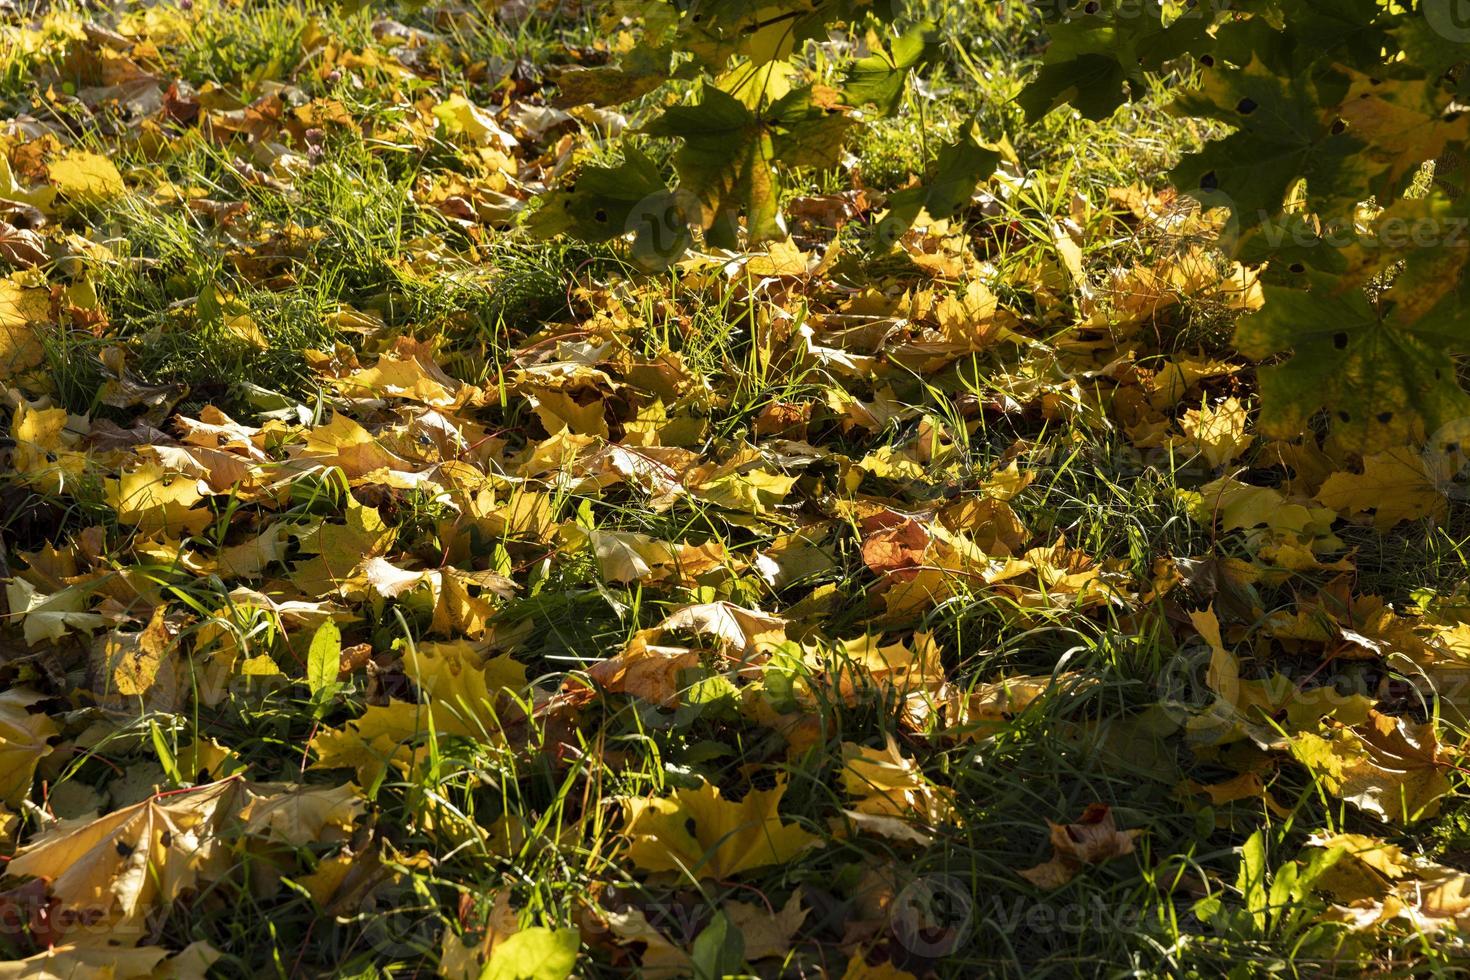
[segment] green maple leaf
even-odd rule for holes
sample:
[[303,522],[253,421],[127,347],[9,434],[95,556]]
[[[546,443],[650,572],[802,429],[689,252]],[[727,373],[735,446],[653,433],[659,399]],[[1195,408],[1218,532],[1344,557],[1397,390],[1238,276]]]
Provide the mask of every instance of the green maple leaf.
[[678,137],[685,141],[673,158],[681,189],[690,192],[698,200],[707,240],[718,247],[734,247],[737,241],[738,219],[743,211],[751,242],[783,237],[777,209],[775,177],[771,165],[775,155],[771,133],[761,118],[736,98],[707,84],[697,105],[670,107],[642,129],[651,136]]
[[1339,253],[1344,261],[1333,291],[1338,292],[1367,283],[1371,278],[1390,270],[1396,271],[1388,296],[1399,316],[1414,319],[1424,317],[1442,303],[1455,302],[1456,291],[1466,288],[1466,268],[1470,261],[1470,197],[1453,198],[1436,189],[1424,197],[1399,198],[1364,224]]
[[[1404,64],[1420,70],[1428,80],[1436,81],[1444,77],[1451,69],[1470,62],[1470,41],[1450,39],[1431,19],[1424,10],[1406,17],[1389,32],[1404,54]],[[1447,15],[1453,8],[1451,3],[1440,3],[1439,8]],[[1466,80],[1461,80],[1461,94],[1467,89]]]
[[1257,58],[1242,70],[1219,68],[1208,71],[1203,89],[1180,97],[1176,107],[1182,114],[1218,119],[1236,126],[1237,131],[1184,158],[1171,174],[1172,181],[1187,193],[1196,189],[1230,196],[1242,235],[1250,233],[1266,220],[1281,213],[1288,191],[1305,178],[1313,211],[1328,218],[1352,213],[1372,175],[1381,170],[1360,154],[1365,145],[1324,106],[1335,106],[1338,100],[1321,96],[1318,83],[1304,76],[1290,78],[1279,76]]
[[[785,167],[810,167],[829,170],[839,165],[843,142],[849,130],[856,124],[854,119],[839,109],[822,103],[819,90],[811,85],[793,90],[762,112],[762,121],[771,133],[774,157]],[[824,95],[831,97],[834,93],[827,89]]]
[[655,164],[630,143],[624,145],[624,161],[616,166],[588,166],[583,168],[573,187],[554,190],[543,197],[541,205],[527,220],[527,226],[536,237],[547,238],[560,234],[569,234],[585,241],[606,241],[620,236],[637,227],[639,206],[668,190]]
[[656,88],[670,77],[669,67],[673,53],[671,46],[665,45],[660,47],[639,46],[634,48],[619,64],[583,69],[562,69],[553,79],[559,91],[552,103],[564,107],[588,104],[603,106],[629,102]]
[[958,213],[970,199],[980,181],[992,174],[1000,159],[1000,152],[983,146],[972,136],[967,135],[954,143],[942,147],[928,177],[919,185],[896,192],[888,198],[889,213],[878,227],[878,239],[891,243],[910,227],[922,210],[937,219],[947,219]]
[[733,57],[743,57],[756,64],[787,58],[805,40],[819,36],[830,21],[838,18],[844,5],[831,2],[795,0],[692,0],[679,26],[680,45],[708,67],[718,71]]
[[1261,360],[1288,351],[1293,355],[1281,363],[1260,368],[1259,377],[1262,395],[1261,428],[1271,436],[1292,437],[1304,430],[1313,416],[1325,408],[1332,422],[1332,437],[1340,446],[1366,452],[1417,441],[1470,412],[1470,398],[1459,388],[1449,352],[1467,346],[1466,320],[1454,310],[1445,310],[1412,322],[1390,308],[1376,308],[1360,290],[1332,296],[1333,278],[1311,275],[1312,289],[1302,290],[1266,285],[1264,307],[1238,323],[1234,342],[1243,355]]
[[481,980],[566,980],[575,968],[580,942],[578,931],[572,928],[556,929],[544,927],[529,927],[499,940],[480,974]]
[[1106,119],[1131,96],[1142,93],[1148,72],[1158,72],[1165,63],[1205,44],[1209,18],[1192,12],[1164,26],[1162,6],[1154,0],[1112,0],[1094,10],[1047,26],[1051,40],[1043,56],[1043,65],[1017,99],[1030,120],[1068,102],[1088,119]]
[[908,74],[915,67],[933,58],[939,49],[940,41],[937,25],[925,20],[894,40],[887,50],[879,50],[853,62],[846,72],[840,89],[847,104],[855,107],[874,106],[884,115],[892,115],[900,104]]
[[[1250,54],[1255,53],[1277,70],[1289,74],[1303,73],[1312,63],[1325,59],[1354,66],[1383,65],[1382,52],[1388,37],[1380,20],[1381,4],[1376,0],[1243,0],[1231,4],[1231,11],[1246,11],[1255,15],[1248,19],[1234,18],[1221,25],[1217,33],[1223,43],[1215,52],[1238,65],[1248,63]],[[1230,43],[1231,35],[1249,37],[1252,42],[1247,47]]]

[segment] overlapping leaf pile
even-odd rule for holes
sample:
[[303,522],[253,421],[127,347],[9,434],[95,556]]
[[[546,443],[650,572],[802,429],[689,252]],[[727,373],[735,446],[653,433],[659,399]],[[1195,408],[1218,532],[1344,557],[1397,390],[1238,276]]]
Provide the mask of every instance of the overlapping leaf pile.
[[1021,97],[1030,116],[1069,102],[1091,118],[1106,118],[1131,94],[1145,91],[1147,77],[1188,54],[1200,68],[1199,82],[1180,91],[1175,111],[1220,122],[1234,131],[1184,158],[1170,175],[1177,187],[1231,213],[1231,247],[1271,280],[1263,313],[1242,323],[1234,340],[1243,354],[1257,358],[1287,355],[1261,373],[1264,430],[1289,437],[1324,410],[1343,446],[1368,451],[1427,442],[1438,448],[1457,442],[1470,402],[1456,375],[1452,357],[1464,354],[1469,317],[1465,199],[1460,169],[1470,129],[1462,110],[1470,61],[1470,38],[1452,5],[1434,0],[1388,7],[1362,2],[1329,9],[1309,0],[1266,0],[1210,9],[1187,4],[1106,2],[1048,8],[1050,42],[1040,71]]
[[[480,15],[446,9],[423,28],[362,16],[332,31],[305,19],[294,36],[309,55],[286,74],[206,83],[189,69],[189,37],[218,12],[149,7],[101,24],[60,13],[6,33],[51,80],[1,138],[0,373],[10,440],[0,698],[6,950],[0,976],[82,976],[106,962],[117,978],[397,964],[454,977],[565,977],[571,974],[915,976],[1064,958],[1053,929],[986,923],[989,893],[1014,893],[1035,907],[1112,882],[1138,907],[1137,936],[1180,931],[1144,968],[1290,954],[1321,970],[1425,957],[1421,935],[1442,932],[1447,957],[1470,910],[1463,859],[1418,826],[1452,837],[1459,806],[1470,602],[1443,583],[1387,583],[1360,548],[1455,516],[1457,457],[1387,444],[1363,455],[1281,416],[1258,432],[1253,368],[1198,325],[1233,321],[1264,337],[1292,305],[1219,250],[1222,222],[1166,189],[1074,185],[1011,158],[948,218],[919,211],[890,250],[860,235],[910,200],[862,188],[789,198],[790,235],[744,251],[714,235],[652,279],[618,262],[627,239],[562,270],[546,310],[487,322],[488,298],[512,289],[526,203],[598,156],[625,123],[567,71],[557,91],[526,64],[479,61],[460,39]],[[205,378],[155,356],[193,343],[238,355],[241,376]],[[354,204],[348,173],[398,175],[391,220]],[[194,264],[142,228],[177,225],[209,260]],[[624,181],[660,165],[633,150],[598,179]],[[956,888],[963,917],[936,912],[933,888]]]

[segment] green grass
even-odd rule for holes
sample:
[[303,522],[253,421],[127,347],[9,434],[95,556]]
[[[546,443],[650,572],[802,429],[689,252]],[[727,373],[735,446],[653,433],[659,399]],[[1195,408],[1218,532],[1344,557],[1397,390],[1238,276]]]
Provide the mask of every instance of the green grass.
[[[799,886],[809,911],[784,971],[765,959],[761,976],[843,975],[849,933],[885,890],[938,889],[953,900],[935,929],[899,936],[880,919],[864,948],[916,976],[1185,976],[1452,975],[1464,966],[1460,947],[1403,930],[1369,940],[1291,922],[1230,917],[1248,898],[1236,884],[1245,845],[1259,832],[1273,875],[1297,861],[1306,834],[1325,827],[1374,833],[1463,868],[1470,837],[1460,773],[1443,815],[1406,833],[1376,825],[1327,794],[1301,766],[1273,767],[1271,789],[1285,816],[1254,799],[1213,807],[1177,791],[1183,781],[1220,782],[1236,772],[1230,752],[1193,753],[1160,690],[1186,654],[1164,606],[1080,608],[1061,593],[1029,608],[1008,593],[957,580],[948,598],[910,621],[880,624],[856,529],[833,517],[823,531],[832,562],[799,582],[773,586],[748,571],[667,588],[604,581],[595,560],[526,535],[468,544],[475,567],[510,572],[522,588],[495,612],[543,700],[686,603],[719,599],[772,611],[830,600],[819,622],[828,639],[932,632],[951,683],[961,689],[1019,675],[1057,676],[1055,689],[981,739],[928,738],[903,727],[893,694],[871,686],[846,701],[818,688],[820,731],[800,751],[742,711],[742,695],[708,684],[676,711],[600,689],[554,730],[530,726],[516,745],[459,737],[430,740],[421,758],[366,787],[371,813],[352,841],[363,900],[319,904],[298,880],[276,880],[275,865],[312,869],[333,858],[333,845],[312,843],[277,854],[241,849],[236,870],[175,906],[149,939],[172,950],[203,939],[222,951],[216,976],[425,976],[439,959],[443,938],[489,913],[494,892],[508,887],[523,925],[586,925],[588,904],[644,910],[678,945],[689,947],[726,900],[777,904]],[[458,91],[491,106],[511,91],[484,67],[522,62],[538,72],[601,36],[591,14],[506,26],[477,11],[440,26],[432,9],[393,5],[394,18],[445,38],[421,48],[437,69],[400,86],[320,77],[300,41],[307,30],[350,50],[370,45],[374,8],[274,3],[213,6],[167,53],[177,75],[244,105],[287,78],[306,95],[337,98],[360,127],[331,132],[294,180],[253,179],[237,149],[189,137],[158,148],[85,130],[79,142],[110,153],[135,187],[107,208],[66,219],[112,253],[54,278],[94,284],[106,327],[48,334],[42,393],[75,415],[154,427],[212,405],[251,425],[297,404],[324,422],[331,397],[312,359],[336,348],[370,362],[398,334],[436,341],[448,373],[494,392],[533,339],[572,333],[601,314],[625,316],[629,359],[674,355],[704,387],[669,398],[706,425],[692,448],[713,462],[744,446],[770,405],[817,405],[835,387],[872,401],[879,386],[798,362],[795,341],[770,342],[772,302],[729,288],[719,271],[638,276],[617,247],[535,241],[505,226],[467,230],[427,203],[436,178],[483,178],[472,152],[448,139],[405,137],[412,101]],[[825,456],[801,468],[798,494],[816,513],[849,475],[837,459],[918,444],[926,415],[947,425],[954,448],[920,480],[857,475],[859,492],[911,512],[982,494],[985,481],[1013,458],[1036,477],[1012,502],[1031,548],[1062,540],[1134,584],[1151,581],[1156,560],[1246,554],[1240,535],[1219,538],[1190,517],[1179,493],[1216,475],[1187,453],[1144,453],[1120,430],[1099,380],[1048,353],[1076,336],[1077,296],[1047,290],[1032,269],[1055,259],[1054,224],[1112,187],[1161,182],[1161,173],[1205,135],[1148,97],[1101,124],[1059,113],[1028,126],[1013,103],[1039,35],[1020,10],[928,1],[908,14],[941,14],[958,45],[927,69],[897,116],[864,129],[849,148],[868,187],[893,190],[925,171],[943,140],[973,122],[987,139],[1008,138],[1028,184],[964,226],[1004,304],[1031,320],[1027,346],[991,349],[940,370],[886,379],[905,412],[874,432],[817,421],[805,435]],[[169,607],[195,617],[181,643],[217,628],[285,674],[234,681],[214,703],[110,717],[92,742],[68,730],[68,757],[49,757],[41,771],[59,816],[122,806],[128,773],[176,787],[196,781],[169,757],[199,737],[227,745],[259,782],[326,781],[305,750],[313,735],[413,692],[402,663],[433,630],[430,610],[407,601],[361,601],[348,628],[376,657],[319,713],[302,681],[306,633],[239,608],[233,584],[157,558],[126,558],[142,537],[118,521],[95,478],[61,496],[8,488],[54,508],[54,528],[0,531],[13,553],[97,526],[108,545],[101,567],[139,577]],[[781,776],[789,787],[780,814],[823,838],[823,848],[731,881],[649,878],[616,855],[621,800],[712,783],[734,799]],[[921,845],[834,831],[845,741],[879,748],[891,737],[955,800],[956,818]],[[802,516],[790,507],[765,524],[689,496],[658,512],[628,486],[556,488],[556,521],[752,553]],[[1423,589],[1444,596],[1466,581],[1470,530],[1459,507],[1445,526],[1343,532],[1356,557],[1356,591],[1406,605]],[[1047,820],[1067,823],[1098,801],[1140,836],[1137,855],[1098,865],[1055,892],[1040,893],[1015,873],[1049,857]],[[267,523],[344,522],[351,493],[331,478],[298,478],[271,507],[219,495],[210,552]],[[396,549],[431,569],[467,538],[450,507],[427,491],[356,489],[398,534]],[[1231,314],[1206,300],[1181,304],[1155,338],[1137,341],[1144,366],[1177,352],[1222,353]],[[0,101],[10,115],[28,110],[40,78],[75,84],[61,43],[2,55]],[[6,680],[63,696],[89,675],[82,642],[5,656]],[[952,287],[852,235],[832,276],[843,285]],[[1082,232],[1089,273],[1167,255],[1171,243],[1116,236],[1096,207]],[[475,424],[517,452],[545,438],[530,402],[516,394],[476,407]],[[966,408],[1027,399],[1031,369],[1074,399],[1052,414]],[[166,400],[161,412],[106,389],[108,349],[121,348],[129,380]],[[580,975],[627,976],[628,950],[589,941]],[[1265,610],[1290,609],[1328,574],[1260,587]],[[784,196],[846,190],[848,174],[791,174]],[[781,700],[802,672],[750,682],[749,699]],[[162,191],[247,207],[224,223]],[[490,832],[507,818],[527,830],[507,847]],[[1325,901],[1304,889],[1290,903],[1315,913]],[[1213,896],[1227,911],[1205,922],[1200,901]],[[616,155],[611,143],[583,149],[583,160]],[[19,957],[23,944],[5,935],[0,950]]]

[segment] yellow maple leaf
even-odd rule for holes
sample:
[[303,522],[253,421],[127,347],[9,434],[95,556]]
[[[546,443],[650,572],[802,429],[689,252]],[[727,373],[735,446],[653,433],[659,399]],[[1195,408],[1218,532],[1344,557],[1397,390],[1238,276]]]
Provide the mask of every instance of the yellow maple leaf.
[[1453,789],[1446,773],[1450,766],[1432,722],[1419,723],[1370,711],[1366,722],[1352,727],[1332,722],[1323,736],[1305,731],[1291,737],[1292,754],[1319,777],[1328,791],[1386,822],[1404,824],[1437,814],[1443,797]]
[[1248,409],[1238,398],[1230,397],[1218,405],[1190,409],[1181,421],[1180,426],[1185,435],[1184,444],[1200,453],[1211,468],[1219,468],[1232,462],[1254,443],[1256,437],[1247,431]]
[[11,279],[0,279],[0,380],[7,380],[18,376],[40,364],[45,358],[45,348],[36,327],[50,321],[50,304],[49,291],[43,288],[28,288]]
[[445,732],[483,739],[492,738],[511,717],[507,712],[514,711],[509,699],[524,689],[527,681],[525,667],[506,653],[489,659],[470,642],[420,643],[404,657],[404,673],[417,684],[435,708],[435,722]]
[[63,978],[95,977],[104,980],[140,980],[156,977],[155,970],[162,968],[170,951],[162,946],[149,945],[130,947],[101,946],[64,942],[23,959],[0,963],[0,980],[57,980]]
[[323,728],[313,736],[308,747],[316,758],[312,769],[350,768],[355,770],[357,782],[367,786],[375,785],[390,765],[406,770],[428,750],[413,750],[407,743],[416,737],[421,727],[419,718],[427,718],[422,705],[394,700],[385,706],[369,705],[363,715],[339,729]]
[[61,730],[43,713],[26,710],[43,696],[21,688],[12,688],[0,693],[0,803],[12,807],[17,806],[29,794],[37,763],[52,751],[46,740]]
[[1463,931],[1470,923],[1470,876],[1458,869],[1445,866],[1418,855],[1405,854],[1401,848],[1380,839],[1360,834],[1320,834],[1308,838],[1309,847],[1341,852],[1341,856],[1314,885],[1338,903],[1328,912],[1327,919],[1344,923],[1353,931],[1373,930],[1398,919],[1416,933],[1431,935],[1447,930]]
[[197,479],[168,471],[156,463],[146,463],[120,474],[119,479],[104,481],[109,505],[114,508],[121,523],[134,526],[145,535],[165,532],[197,534],[214,519],[209,510],[197,507],[209,489]]
[[779,276],[805,276],[809,269],[809,254],[802,251],[790,238],[770,243],[765,253],[758,253],[750,257],[746,264],[746,270],[751,274],[758,277]]
[[266,567],[285,558],[287,546],[285,528],[279,524],[271,524],[260,533],[237,544],[220,549],[216,558],[216,571],[224,579],[244,578],[259,578]]
[[470,586],[505,597],[514,593],[516,586],[512,580],[493,571],[469,571],[452,567],[442,569],[404,570],[379,556],[363,562],[358,574],[343,584],[345,593],[354,594],[363,590],[358,586],[363,582],[371,591],[388,598],[410,597],[421,587],[432,609],[432,631],[439,634],[478,637],[488,629],[495,610],[488,600],[470,593]]
[[102,704],[125,711],[141,703],[150,710],[173,711],[181,706],[186,678],[177,665],[178,658],[172,635],[164,619],[165,606],[156,607],[148,625],[138,633],[111,632],[105,637],[101,650],[101,689],[96,692]]
[[689,487],[695,497],[725,509],[756,515],[768,514],[774,506],[784,500],[798,478],[758,469],[725,475]]
[[897,743],[890,733],[883,748],[862,747],[852,742],[842,742],[843,769],[841,774],[844,790],[853,800],[852,808],[861,814],[919,820],[931,826],[952,822],[955,816],[952,791],[933,785],[913,759],[904,757]]
[[968,283],[962,297],[946,296],[936,305],[934,313],[945,339],[951,343],[979,351],[1005,336],[1007,322],[1014,324],[1015,319],[999,309],[997,297],[985,284],[977,279]]
[[31,485],[47,493],[58,494],[71,492],[76,481],[86,471],[86,454],[76,451],[81,441],[81,433],[69,429],[69,414],[62,408],[36,408],[24,401],[16,405],[11,425],[11,436],[16,442],[13,458],[14,471]]
[[14,577],[6,585],[6,599],[12,616],[23,623],[23,633],[27,643],[33,645],[44,639],[55,642],[72,630],[80,630],[88,633],[106,623],[104,616],[90,611],[91,591],[81,586],[68,586],[49,595],[41,593],[25,579]]
[[786,620],[754,609],[748,609],[726,601],[686,605],[670,613],[656,628],[662,632],[681,631],[714,638],[720,650],[733,658],[745,660],[784,641],[786,637]]
[[222,874],[234,863],[226,841],[219,833],[226,819],[238,809],[248,793],[242,779],[229,779],[180,794],[153,797],[93,820],[64,821],[30,841],[8,864],[4,876],[33,876],[47,879],[50,894],[76,913],[71,920],[107,923],[113,936],[143,935],[147,913],[171,902],[206,875]]
[[240,817],[244,822],[244,832],[293,846],[302,846],[316,841],[337,842],[345,840],[353,826],[366,809],[367,804],[356,784],[347,783],[337,787],[305,786],[266,796],[258,796],[250,800],[240,811]]
[[449,376],[431,362],[427,365],[419,358],[384,355],[371,367],[358,370],[336,382],[344,394],[353,397],[391,397],[417,401],[437,408],[451,408],[463,403],[465,399],[476,392]]
[[121,174],[108,157],[82,150],[73,150],[49,165],[48,174],[51,181],[62,195],[74,202],[86,204],[103,204],[124,194],[126,189]]
[[425,696],[425,704],[393,699],[385,705],[368,705],[362,714],[339,730],[323,729],[314,736],[309,746],[318,758],[313,768],[356,768],[360,784],[372,784],[389,764],[406,770],[423,753],[410,747],[432,730],[440,736],[461,736],[487,743],[502,741],[504,727],[524,715],[515,698],[526,686],[525,667],[508,655],[490,658],[473,644],[463,641],[420,643],[405,654],[403,670]]
[[648,871],[675,871],[696,879],[711,878],[723,880],[752,869],[788,862],[804,851],[823,842],[797,824],[783,823],[777,811],[786,788],[783,780],[770,790],[750,790],[738,803],[724,799],[715,785],[705,783],[697,789],[676,789],[671,797],[635,798],[624,799],[627,819],[624,833],[631,839],[626,856],[638,867]]
[[460,94],[454,93],[433,108],[434,114],[450,134],[463,135],[476,144],[493,147],[507,154],[514,152],[519,145],[518,141],[498,124],[491,115]]
[[675,553],[673,545],[644,534],[633,532],[603,531],[593,529],[582,533],[590,543],[603,580],[610,583],[631,582],[649,577],[656,568],[674,561]]
[[1374,528],[1384,532],[1399,522],[1428,517],[1439,523],[1448,514],[1448,499],[1443,488],[1445,481],[1425,455],[1404,446],[1364,457],[1362,474],[1332,473],[1325,481],[1316,496],[1317,501],[1347,517],[1360,518],[1370,515]]
[[678,707],[686,685],[683,680],[685,672],[699,666],[702,660],[698,651],[682,645],[665,645],[651,642],[657,638],[658,630],[638,631],[621,653],[591,665],[587,670],[591,679],[608,692],[626,694],[666,707]]
[[802,908],[802,893],[799,887],[794,891],[780,910],[774,911],[760,905],[736,901],[726,901],[722,908],[733,926],[743,937],[745,958],[752,961],[764,958],[784,956],[791,950],[793,939],[805,921],[809,910]]
[[875,965],[868,964],[863,952],[859,951],[853,954],[848,962],[840,980],[917,980],[916,975],[894,966],[892,962],[885,960]]
[[536,412],[547,432],[553,435],[565,431],[578,435],[607,438],[610,432],[605,418],[603,398],[599,397],[584,405],[580,403],[567,391],[541,387],[531,389],[533,402]]
[[407,471],[412,470],[411,464],[382,446],[368,430],[344,414],[335,413],[327,424],[307,431],[301,450],[302,456],[322,466],[337,466],[352,481],[378,470]]
[[336,592],[348,581],[364,560],[383,554],[394,541],[397,531],[388,527],[377,510],[362,504],[349,494],[346,498],[344,522],[339,524],[324,521],[300,527],[295,531],[301,552],[315,557],[294,566],[291,575],[292,581],[308,595],[320,596]]

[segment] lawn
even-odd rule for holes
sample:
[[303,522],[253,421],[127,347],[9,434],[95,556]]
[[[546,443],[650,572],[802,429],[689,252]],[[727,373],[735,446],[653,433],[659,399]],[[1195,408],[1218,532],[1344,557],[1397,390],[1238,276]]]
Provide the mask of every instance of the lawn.
[[[810,977],[1460,975],[1470,914],[1470,819],[1463,754],[1470,701],[1470,542],[1462,454],[1406,448],[1354,454],[1314,422],[1291,439],[1260,429],[1257,366],[1231,345],[1237,323],[1262,307],[1263,283],[1233,255],[1226,220],[1170,187],[1164,173],[1221,129],[1166,109],[1166,90],[1192,82],[1186,63],[1101,122],[1062,109],[1030,121],[1017,102],[1047,36],[1024,5],[910,0],[896,28],[934,19],[948,43],[913,73],[892,114],[851,130],[833,162],[781,171],[782,238],[724,248],[692,235],[684,251],[626,233],[591,243],[556,233],[546,196],[638,156],[667,177],[681,161],[642,126],[696,89],[681,78],[605,106],[568,104],[569,75],[633,57],[656,3],[331,4],[216,0],[111,6],[20,1],[0,16],[0,579],[0,977]],[[944,145],[974,129],[999,163],[955,215],[883,235],[890,197],[924,183]],[[838,53],[872,39],[840,34],[793,57],[793,73],[836,85]]]

